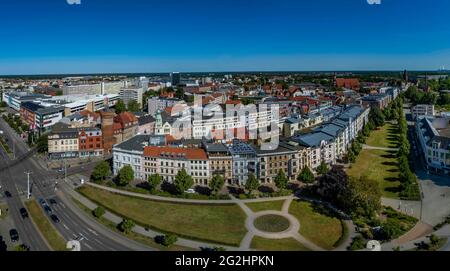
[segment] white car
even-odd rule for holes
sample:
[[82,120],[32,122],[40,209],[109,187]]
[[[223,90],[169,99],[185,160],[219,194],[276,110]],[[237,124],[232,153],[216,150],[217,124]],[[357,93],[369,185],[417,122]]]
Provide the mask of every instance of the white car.
[[191,194],[195,194],[196,193],[194,189],[187,189],[189,190],[185,191],[185,193]]

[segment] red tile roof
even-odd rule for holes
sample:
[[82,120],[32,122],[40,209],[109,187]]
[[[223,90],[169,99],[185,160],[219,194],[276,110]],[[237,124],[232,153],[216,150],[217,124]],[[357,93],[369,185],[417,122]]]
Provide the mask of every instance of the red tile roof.
[[337,78],[336,81],[336,86],[340,88],[358,89],[359,89],[360,85],[359,79],[355,78]]
[[206,152],[202,149],[183,148],[169,147],[163,147],[149,146],[144,148],[144,156],[147,157],[173,158],[193,160],[207,160],[208,158]]

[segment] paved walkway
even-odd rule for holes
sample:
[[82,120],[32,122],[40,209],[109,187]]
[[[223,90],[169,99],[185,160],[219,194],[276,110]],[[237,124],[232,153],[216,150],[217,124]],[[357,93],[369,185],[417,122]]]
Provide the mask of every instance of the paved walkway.
[[[243,250],[250,250],[251,242],[254,236],[259,236],[268,239],[279,239],[292,238],[296,240],[310,249],[316,251],[323,251],[323,249],[311,242],[299,234],[300,224],[298,220],[293,216],[289,214],[289,207],[294,197],[289,195],[283,204],[282,211],[277,211],[271,210],[259,212],[254,212],[242,201],[232,197],[232,201],[238,205],[246,213],[247,217],[245,225],[248,231],[247,235],[245,237],[241,242],[240,247]],[[282,232],[275,233],[262,231],[256,228],[254,224],[255,219],[269,215],[276,215],[281,216],[287,219],[290,223],[290,227],[286,230]]]
[[[212,204],[217,204],[221,205],[226,204],[233,204],[236,202],[232,200],[201,200],[178,198],[174,198],[158,196],[148,194],[144,194],[132,192],[100,185],[91,182],[87,182],[84,184],[117,194],[123,195],[152,200],[166,202],[182,203],[205,204],[211,205]],[[264,198],[244,200],[239,200],[239,202],[247,203],[256,202],[263,202],[285,200],[291,196],[286,196],[284,197]]]
[[[231,200],[197,200],[177,198],[170,198],[158,196],[137,193],[121,190],[88,182],[84,184],[107,191],[123,195],[147,199],[167,202],[205,204],[236,204],[243,210],[247,217],[245,222],[245,226],[248,231],[238,247],[227,247],[222,245],[196,241],[180,238],[177,243],[179,245],[194,248],[219,246],[232,251],[240,250],[245,251],[251,250],[251,243],[255,235],[269,239],[278,239],[293,238],[308,248],[314,251],[323,251],[324,249],[316,245],[302,236],[299,232],[301,225],[297,219],[289,213],[289,208],[293,200],[298,197],[290,196],[271,198],[262,198],[256,199],[240,200],[231,195]],[[290,226],[286,231],[275,233],[264,232],[258,229],[254,225],[254,221],[259,217],[267,215],[278,215],[284,217],[290,222]],[[282,211],[271,211],[253,212],[245,203],[279,201],[284,200]],[[345,220],[349,233],[345,242],[334,250],[346,250],[355,234],[354,226],[352,221]],[[140,226],[136,226],[133,230],[135,232],[151,238],[162,234],[155,231],[147,230]],[[81,195],[75,192],[76,198],[91,210],[95,209],[97,205]],[[122,218],[110,212],[106,212],[105,218],[117,224],[121,222]]]
[[421,216],[421,209],[422,205],[421,201],[410,201],[394,199],[386,198],[383,197],[381,200],[382,205],[388,207],[390,207],[397,211],[402,213],[416,218],[420,220]]
[[[182,246],[196,249],[200,249],[202,247],[210,247],[208,248],[217,247],[222,247],[228,250],[233,251],[237,251],[241,250],[240,248],[205,242],[191,240],[182,238],[178,238],[176,244]],[[133,232],[134,232],[153,239],[155,237],[161,235],[165,234],[150,229],[146,229],[141,226],[137,225],[133,228]],[[69,192],[72,197],[79,201],[85,206],[91,210],[93,210],[99,206],[75,191],[71,192]],[[122,222],[123,218],[119,216],[108,211],[106,211],[103,217],[104,218],[114,223],[114,224],[118,224]]]
[[375,150],[392,151],[397,151],[400,149],[396,148],[389,148],[379,147],[371,146],[364,144],[362,145],[363,149],[370,150]]

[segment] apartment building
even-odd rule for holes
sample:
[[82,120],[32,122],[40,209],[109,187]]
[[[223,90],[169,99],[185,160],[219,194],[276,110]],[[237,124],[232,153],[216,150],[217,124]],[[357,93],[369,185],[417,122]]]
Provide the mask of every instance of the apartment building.
[[256,153],[255,149],[251,146],[241,141],[235,140],[231,146],[229,146],[229,150],[232,157],[232,173],[233,177],[232,184],[244,186],[248,178],[249,174],[257,175],[257,160]]
[[305,148],[294,142],[280,142],[276,149],[268,150],[264,150],[259,147],[255,147],[257,160],[257,176],[260,182],[264,184],[272,184],[277,175],[281,170],[285,173],[289,180],[294,181],[297,177],[303,167],[305,151]]
[[413,106],[411,111],[413,119],[416,119],[423,116],[433,117],[436,114],[435,107],[434,105],[422,104],[417,104],[419,105]]
[[96,126],[92,128],[82,128],[78,130],[79,152],[79,158],[86,158],[103,156],[103,141],[102,130]]
[[205,150],[209,159],[210,176],[219,175],[223,177],[226,183],[231,184],[233,175],[232,174],[232,157],[229,150],[227,146],[223,144],[203,143],[203,147]]
[[450,118],[438,118],[422,116],[416,120],[416,133],[420,143],[425,160],[426,161],[428,170],[441,174],[448,175],[450,176]]
[[183,169],[193,178],[195,185],[207,185],[211,177],[210,172],[208,158],[206,153],[203,149],[187,148],[165,147],[149,146],[144,148],[144,169],[145,177],[147,178],[153,174],[158,174],[162,176],[163,180],[173,184],[177,173]]
[[51,159],[56,159],[75,158],[79,156],[79,134],[77,129],[68,128],[66,125],[59,123],[53,126],[52,133],[48,137],[48,149],[49,155]]
[[141,87],[134,87],[132,88],[124,88],[120,89],[119,94],[120,99],[126,104],[128,104],[132,101],[136,102],[138,104],[142,107],[143,105],[143,97],[144,89]]

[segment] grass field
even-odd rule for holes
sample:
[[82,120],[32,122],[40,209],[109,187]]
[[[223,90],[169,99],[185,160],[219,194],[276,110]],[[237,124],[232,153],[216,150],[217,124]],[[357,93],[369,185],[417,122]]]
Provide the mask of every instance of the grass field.
[[277,215],[263,215],[265,216],[258,217],[254,222],[254,226],[258,229],[265,232],[282,232],[286,230],[290,227],[290,223],[289,220],[281,216]]
[[30,201],[26,202],[26,206],[31,217],[38,228],[53,250],[58,251],[67,251],[66,244],[66,240],[61,236],[50,222],[46,215],[42,209],[34,199]]
[[337,243],[341,240],[341,236],[346,232],[340,220],[332,215],[325,209],[319,206],[314,205],[308,202],[296,200],[292,202],[289,211],[289,213],[296,217],[300,223],[300,234],[317,245],[325,249],[330,250],[336,247]]
[[398,148],[397,144],[398,142],[398,131],[395,125],[390,123],[387,123],[386,125],[372,132],[369,138],[367,139],[366,144],[370,146],[376,147],[389,148]]
[[206,205],[184,204],[152,201],[125,196],[112,193],[102,190],[87,186],[83,186],[77,190],[88,198],[109,210],[119,215],[133,220],[138,224],[163,232],[173,233],[179,236],[192,239],[203,240],[233,246],[238,246],[246,233],[245,223],[246,215],[236,204],[220,205]]
[[362,176],[366,176],[371,179],[378,181],[384,197],[396,199],[399,199],[400,185],[399,176],[399,172],[397,164],[397,159],[394,153],[390,153],[389,151],[377,150],[363,150],[357,158],[356,162],[347,172],[350,177],[359,178]]
[[263,202],[247,203],[246,205],[254,212],[269,211],[267,210],[281,211],[282,209],[282,207],[285,201],[283,200],[279,200],[281,201],[269,201]]
[[6,217],[7,215],[7,213],[6,208],[7,210],[7,205],[5,204],[0,204],[0,211],[1,209],[0,219],[2,219]]
[[252,241],[251,246],[252,249],[254,249],[262,251],[309,251],[309,249],[302,244],[296,240],[292,238],[280,239],[275,240],[263,238],[258,236],[255,236]]
[[159,244],[155,242],[152,238],[133,232],[133,231],[128,234],[126,234],[118,229],[116,225],[112,222],[107,219],[102,217],[98,218],[94,216],[91,210],[76,199],[72,198],[74,202],[80,209],[84,211],[90,216],[111,230],[118,233],[123,235],[130,239],[161,251],[195,251],[194,249],[176,245],[172,245],[171,247],[166,247]]

